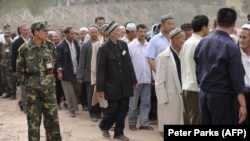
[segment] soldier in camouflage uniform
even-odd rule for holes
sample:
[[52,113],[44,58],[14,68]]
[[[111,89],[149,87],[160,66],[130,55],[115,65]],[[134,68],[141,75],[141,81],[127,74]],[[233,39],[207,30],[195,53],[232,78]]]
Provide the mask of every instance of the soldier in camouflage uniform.
[[[2,75],[1,77],[2,68],[0,64],[0,95],[1,97],[4,91],[4,86],[2,84]],[[3,51],[2,48],[3,45],[1,41],[0,44],[0,61],[1,63]]]
[[61,141],[61,139],[59,123],[56,100],[55,84],[55,80],[52,72],[54,63],[54,47],[53,43],[46,40],[48,36],[48,28],[47,21],[35,21],[31,26],[33,37],[28,43],[24,43],[19,49],[19,52],[17,60],[17,69],[18,81],[26,86],[27,92],[27,109],[28,131],[28,135],[29,141],[40,141],[40,127],[42,116],[43,113],[44,125],[46,132],[46,141]]
[[11,36],[11,32],[4,32],[4,37],[6,42],[4,44],[1,48],[2,52],[1,57],[2,55],[1,63],[0,61],[1,68],[2,86],[5,88],[3,89],[7,94],[2,98],[8,98],[9,96],[11,100],[16,99],[16,80],[11,71],[12,71],[11,63],[12,47]]

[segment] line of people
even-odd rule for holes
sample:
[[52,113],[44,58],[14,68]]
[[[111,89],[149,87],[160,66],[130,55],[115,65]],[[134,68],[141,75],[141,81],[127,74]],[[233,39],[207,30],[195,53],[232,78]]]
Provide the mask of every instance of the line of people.
[[80,28],[78,37],[73,26],[62,27],[60,32],[52,31],[49,27],[47,21],[36,21],[29,27],[26,23],[19,27],[20,35],[17,39],[10,39],[11,32],[4,31],[5,42],[1,46],[1,70],[9,75],[1,75],[3,82],[11,82],[9,76],[13,76],[13,83],[7,83],[9,88],[0,93],[7,92],[6,97],[16,98],[16,85],[15,76],[21,88],[21,99],[19,103],[20,107],[27,115],[29,140],[39,140],[41,119],[43,114],[47,140],[61,140],[61,135],[57,110],[62,109],[61,104],[68,110],[70,117],[75,117],[79,111],[78,104],[82,105],[82,110],[88,111],[91,121],[96,122],[100,119],[99,126],[103,136],[107,138],[111,137],[109,131],[114,126],[114,139],[129,141],[124,132],[126,116],[128,118],[129,130],[137,130],[137,123],[140,130],[155,130],[150,125],[150,114],[155,113],[153,118],[157,120],[159,133],[163,136],[164,125],[175,124],[249,124],[248,112],[249,114],[249,90],[248,57],[250,45],[250,24],[242,25],[236,44],[230,36],[235,29],[237,14],[232,8],[220,8],[217,14],[215,30],[210,31],[209,18],[205,15],[196,15],[190,23],[185,23],[179,28],[174,26],[174,18],[170,13],[160,17],[160,24],[153,27],[154,31],[148,32],[147,26],[143,24],[127,23],[123,27],[114,21],[108,22],[102,17],[97,17],[94,24],[89,26]]

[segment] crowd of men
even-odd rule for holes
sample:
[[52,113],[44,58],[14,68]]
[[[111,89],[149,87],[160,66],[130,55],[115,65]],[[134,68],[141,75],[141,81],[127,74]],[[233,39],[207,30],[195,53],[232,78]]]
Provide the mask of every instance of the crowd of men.
[[184,125],[197,124],[249,124],[250,120],[248,116],[250,105],[249,93],[250,83],[250,59],[250,24],[244,24],[240,28],[236,28],[237,13],[231,8],[220,8],[216,16],[214,27],[210,27],[209,18],[205,15],[195,15],[190,23],[184,23],[179,27],[175,27],[174,22],[175,16],[167,14],[160,17],[160,23],[152,26],[150,31],[146,25],[129,22],[124,25],[120,25],[114,21],[105,21],[105,17],[96,17],[94,23],[88,27],[82,27],[78,30],[71,26],[59,26],[58,31],[52,30],[44,20],[36,21],[30,25],[22,23],[18,28],[18,36],[12,37],[11,28],[9,24],[4,25],[4,31],[0,38],[0,59],[1,69],[0,94],[3,98],[16,99],[16,87],[21,86],[21,97],[19,103],[20,109],[27,115],[28,125],[28,137],[30,141],[36,141],[40,139],[40,125],[43,116],[46,132],[47,141],[62,141],[60,130],[57,110],[67,109],[70,117],[75,117],[79,111],[79,103],[82,111],[88,111],[91,121],[96,122],[100,120],[98,125],[104,138],[111,138],[109,130],[114,129],[114,139],[128,141],[129,139],[124,132],[126,116],[130,130],[155,130],[150,124],[150,120],[157,120],[159,133],[163,136],[164,125],[177,124]]

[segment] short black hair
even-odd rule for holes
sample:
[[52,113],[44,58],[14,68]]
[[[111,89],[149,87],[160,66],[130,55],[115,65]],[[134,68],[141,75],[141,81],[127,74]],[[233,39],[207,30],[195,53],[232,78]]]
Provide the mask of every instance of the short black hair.
[[248,14],[247,17],[248,21],[250,21],[250,14]]
[[21,35],[21,31],[20,33],[21,27],[19,26],[18,25],[17,30],[18,35]]
[[227,28],[230,27],[235,24],[235,23],[237,19],[237,14],[235,10],[231,8],[223,8],[219,9],[219,10],[217,14],[217,18],[216,21],[218,25],[219,26]]
[[95,18],[95,23],[99,20],[104,20],[105,22],[105,18],[101,16],[99,16]]
[[203,26],[204,26],[208,27],[209,21],[208,17],[205,15],[196,15],[192,20],[192,24],[193,32],[197,32],[201,31]]
[[68,26],[65,27],[63,31],[63,33],[64,33],[68,34],[71,29],[73,29],[73,27],[68,25]]
[[141,28],[142,29],[147,29],[147,26],[144,24],[138,24],[136,27],[137,31]]

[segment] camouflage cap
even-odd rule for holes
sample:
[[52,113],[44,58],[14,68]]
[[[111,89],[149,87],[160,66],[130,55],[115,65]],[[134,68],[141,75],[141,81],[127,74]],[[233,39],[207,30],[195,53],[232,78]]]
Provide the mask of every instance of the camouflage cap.
[[6,32],[8,31],[4,32],[4,36],[11,36],[11,32]]
[[7,24],[4,24],[3,28],[4,26],[4,28],[8,27],[12,27],[11,26],[9,23],[5,23]]
[[49,30],[49,27],[47,21],[43,20],[38,20],[40,21],[36,21],[32,23],[30,28],[34,30]]

